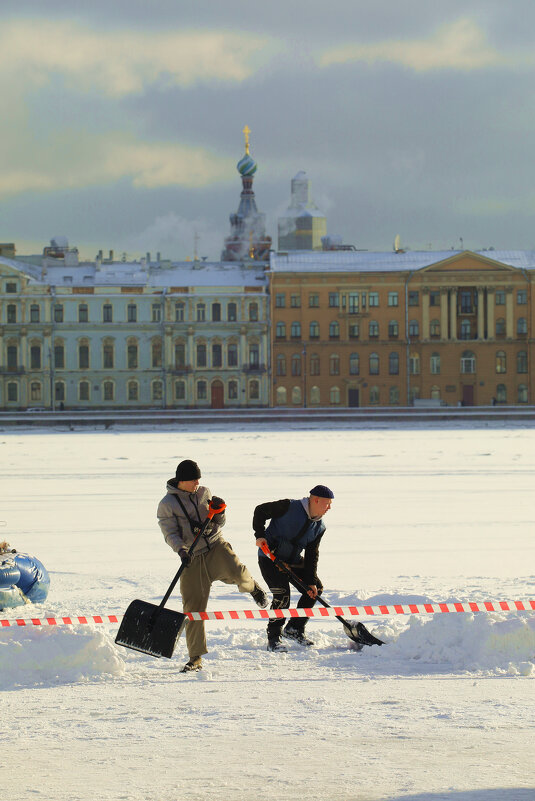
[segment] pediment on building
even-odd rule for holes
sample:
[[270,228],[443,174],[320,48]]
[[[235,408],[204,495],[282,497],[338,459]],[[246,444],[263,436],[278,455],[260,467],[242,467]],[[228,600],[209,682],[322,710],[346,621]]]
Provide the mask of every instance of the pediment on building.
[[521,272],[517,267],[501,262],[489,256],[474,252],[468,251],[456,254],[448,258],[427,266],[418,271],[420,273],[435,274],[456,272],[461,273],[465,272],[476,273],[481,273],[490,272],[494,273],[501,272],[516,274]]

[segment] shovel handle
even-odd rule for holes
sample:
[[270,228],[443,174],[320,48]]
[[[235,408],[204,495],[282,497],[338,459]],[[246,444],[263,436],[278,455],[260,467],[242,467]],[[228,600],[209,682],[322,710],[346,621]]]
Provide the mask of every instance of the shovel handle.
[[268,546],[265,542],[261,547],[261,549],[265,555],[273,561],[275,561],[276,557],[275,556],[271,551]]

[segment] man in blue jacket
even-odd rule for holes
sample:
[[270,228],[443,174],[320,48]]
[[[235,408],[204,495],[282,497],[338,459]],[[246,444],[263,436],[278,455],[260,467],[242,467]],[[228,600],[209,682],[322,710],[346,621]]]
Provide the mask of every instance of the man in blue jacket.
[[[264,544],[282,561],[286,563],[301,581],[309,586],[308,592],[302,594],[297,604],[298,608],[311,608],[324,587],[317,575],[320,542],[326,528],[322,518],[331,506],[335,494],[325,485],[316,485],[305,498],[298,500],[285,499],[258,505],[254,510],[253,523],[257,546],[261,549]],[[290,607],[290,585],[288,575],[280,570],[263,552],[259,550],[259,565],[263,577],[273,594],[272,609],[285,609]],[[284,629],[284,619],[270,620],[267,627],[268,651],[287,652],[281,639],[282,635],[303,645],[310,646],[314,643],[303,634],[308,618],[291,618]],[[266,529],[266,520],[271,521]]]

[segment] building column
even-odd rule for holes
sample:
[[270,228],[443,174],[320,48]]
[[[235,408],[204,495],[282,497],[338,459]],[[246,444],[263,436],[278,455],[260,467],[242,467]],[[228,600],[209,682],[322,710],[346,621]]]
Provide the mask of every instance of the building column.
[[190,325],[187,329],[186,342],[186,365],[191,367],[191,372],[186,375],[186,395],[191,401],[189,405],[194,406],[196,401],[195,388],[195,377],[196,371],[194,345],[194,327]]
[[430,336],[429,321],[430,297],[430,292],[428,287],[424,287],[422,291],[422,329],[421,338],[424,340],[429,340]]
[[511,340],[514,336],[514,325],[513,302],[513,288],[509,286],[506,290],[506,338]]
[[450,293],[450,339],[455,340],[457,339],[457,297],[458,289],[452,289]]
[[478,293],[478,301],[477,324],[477,337],[479,341],[485,339],[484,318],[484,311],[485,291],[483,287],[478,287],[477,291]]
[[487,338],[491,339],[495,339],[495,287],[487,287]]
[[441,309],[441,339],[445,340],[449,339],[448,314],[448,291],[444,289],[441,289],[440,305]]

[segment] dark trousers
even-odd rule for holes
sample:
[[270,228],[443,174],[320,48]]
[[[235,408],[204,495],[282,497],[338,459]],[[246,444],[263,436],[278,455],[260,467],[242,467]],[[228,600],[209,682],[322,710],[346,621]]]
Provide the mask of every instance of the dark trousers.
[[[269,558],[259,557],[259,566],[264,580],[268,586],[273,596],[271,609],[286,609],[290,607],[290,583],[288,575],[277,568]],[[285,623],[285,618],[269,620],[267,627],[267,633],[268,639],[279,639]],[[294,630],[303,632],[309,618],[290,618],[287,625]],[[297,608],[312,608],[316,601],[307,594],[303,592],[297,604]],[[304,582],[303,567],[298,565],[291,565],[291,569],[300,580]],[[320,595],[323,589],[320,581],[316,576],[316,585]]]

